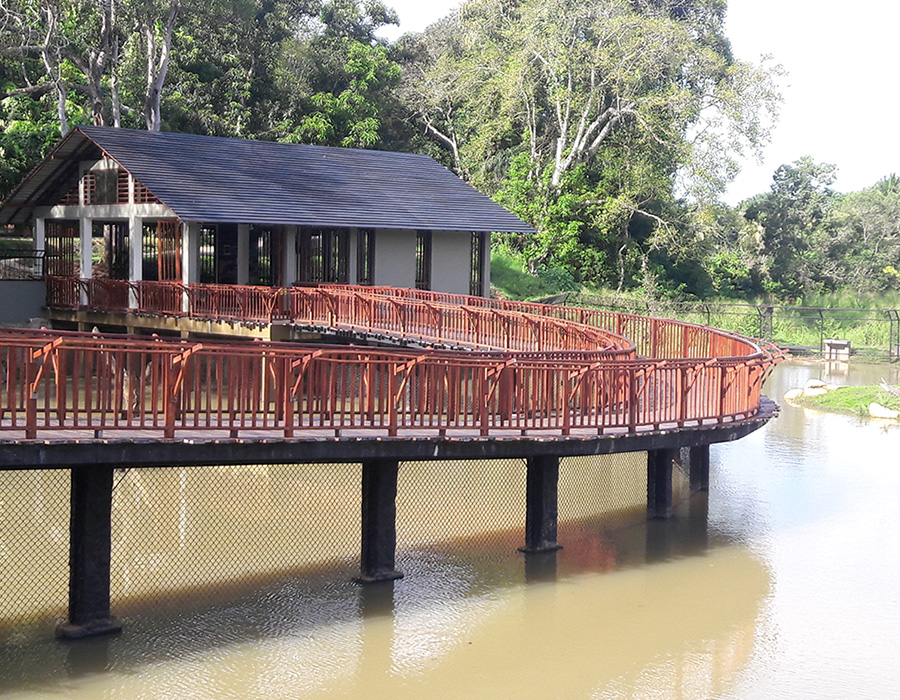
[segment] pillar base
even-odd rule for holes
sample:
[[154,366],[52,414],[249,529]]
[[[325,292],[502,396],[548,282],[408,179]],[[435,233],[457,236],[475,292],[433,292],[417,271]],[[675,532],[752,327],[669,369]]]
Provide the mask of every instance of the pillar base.
[[552,553],[562,549],[564,546],[557,544],[541,546],[525,546],[517,548],[517,551],[527,554],[531,554]]
[[55,634],[58,639],[71,640],[79,639],[96,636],[118,633],[122,631],[122,624],[114,617],[104,619],[94,620],[83,624],[61,623],[56,627]]
[[390,571],[369,575],[362,575],[353,579],[357,583],[365,585],[401,579],[404,577],[404,573],[394,570]]

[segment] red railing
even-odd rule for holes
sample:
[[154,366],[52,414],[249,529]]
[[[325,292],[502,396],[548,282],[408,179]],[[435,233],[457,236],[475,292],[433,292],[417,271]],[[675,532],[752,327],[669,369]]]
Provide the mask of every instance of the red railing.
[[355,431],[361,435],[420,436],[439,434],[520,435],[543,430],[563,435],[664,428],[745,419],[758,412],[762,380],[782,355],[777,348],[710,328],[675,321],[597,311],[402,290],[331,286],[285,289],[103,280],[52,280],[47,285],[52,304],[62,307],[134,312],[261,323],[282,320],[306,327],[402,339],[436,347],[422,350],[252,342],[200,342],[44,331],[0,331],[0,429],[23,431],[27,438],[58,430],[153,431],[166,438],[193,431],[224,431],[229,435],[276,431],[288,437],[301,433]]

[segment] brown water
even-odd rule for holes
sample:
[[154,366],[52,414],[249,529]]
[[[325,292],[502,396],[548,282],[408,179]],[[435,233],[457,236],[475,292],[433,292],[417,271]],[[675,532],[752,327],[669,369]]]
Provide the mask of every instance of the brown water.
[[[298,574],[282,571],[243,586],[199,587],[190,598],[156,591],[167,570],[154,566],[163,547],[183,553],[180,563],[207,571],[197,560],[214,561],[224,574],[244,572],[254,555],[219,537],[197,543],[195,524],[213,517],[176,493],[195,493],[232,478],[227,471],[181,470],[158,476],[173,499],[151,520],[113,523],[128,540],[143,541],[145,554],[124,556],[113,589],[125,614],[125,631],[120,636],[67,644],[51,640],[44,626],[9,629],[0,636],[0,697],[21,698],[683,698],[897,698],[900,679],[894,657],[900,646],[900,562],[898,429],[850,417],[817,414],[785,406],[777,422],[741,441],[712,448],[712,493],[683,501],[671,521],[645,523],[640,507],[621,510],[613,517],[594,517],[589,503],[635,504],[641,491],[632,462],[618,465],[626,480],[591,500],[574,486],[561,489],[560,553],[526,560],[515,548],[521,541],[521,499],[501,498],[511,480],[521,489],[522,470],[505,463],[492,478],[468,465],[462,481],[482,480],[467,498],[443,485],[440,465],[418,469],[406,484],[401,480],[400,523],[405,525],[397,562],[407,577],[391,586],[362,588],[351,582],[355,528],[340,528],[322,562]],[[287,534],[310,547],[302,501],[321,506],[297,472],[261,469],[245,495],[216,503],[224,529],[271,533],[267,556],[284,557]],[[780,366],[766,390],[773,399],[812,376],[840,383],[875,383],[881,377],[900,383],[891,367],[856,368],[837,378],[819,363]],[[357,480],[326,469],[327,517],[336,521],[358,508]],[[121,504],[142,502],[152,476],[120,481],[115,495]],[[431,515],[452,509],[456,515],[445,524],[459,534],[454,541],[441,541]],[[45,546],[60,556],[58,516],[50,513]],[[0,566],[26,555],[29,545],[0,547]],[[157,592],[142,605],[126,602],[138,585]],[[29,502],[31,508],[52,509],[37,494]],[[290,499],[280,496],[286,479],[294,479]],[[495,503],[501,503],[499,520],[486,517]],[[488,533],[472,524],[493,522]]]

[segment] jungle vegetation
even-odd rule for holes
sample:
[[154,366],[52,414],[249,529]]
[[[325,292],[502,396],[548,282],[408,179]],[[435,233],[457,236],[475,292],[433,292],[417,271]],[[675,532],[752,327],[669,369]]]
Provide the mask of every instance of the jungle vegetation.
[[806,158],[777,168],[770,190],[732,207],[720,202],[740,158],[761,151],[778,117],[780,68],[769,60],[754,64],[735,57],[725,32],[726,0],[470,0],[423,32],[388,42],[378,30],[397,21],[396,13],[382,0],[1,0],[0,5],[0,196],[4,196],[69,128],[86,123],[317,144],[413,151],[429,154],[535,226],[536,234],[494,236],[495,268],[522,297],[553,291],[604,289],[666,298],[799,299],[838,292],[875,296],[900,287],[900,178],[890,175],[864,191],[845,194],[832,191],[836,167]]

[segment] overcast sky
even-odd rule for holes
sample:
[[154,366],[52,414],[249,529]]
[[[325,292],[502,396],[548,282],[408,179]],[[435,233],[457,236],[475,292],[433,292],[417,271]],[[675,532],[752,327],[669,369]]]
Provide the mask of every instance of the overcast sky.
[[[866,187],[892,172],[900,172],[900,98],[895,80],[890,77],[895,71],[897,30],[900,25],[900,5],[882,0],[858,0],[849,4],[817,0],[729,0],[727,32],[737,57],[756,62],[762,54],[769,54],[789,72],[783,84],[784,103],[773,139],[764,154],[764,163],[747,162],[725,198],[732,204],[748,196],[768,190],[774,169],[808,154],[817,162],[834,163],[838,168],[837,190],[852,191]],[[460,5],[460,0],[385,0],[398,11],[402,26],[384,34],[392,39],[405,31],[418,31]]]

